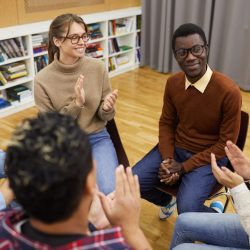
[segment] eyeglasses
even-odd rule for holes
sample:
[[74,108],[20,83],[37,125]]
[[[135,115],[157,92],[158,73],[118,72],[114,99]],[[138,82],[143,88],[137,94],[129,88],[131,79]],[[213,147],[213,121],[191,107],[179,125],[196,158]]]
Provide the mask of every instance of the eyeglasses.
[[180,48],[180,49],[174,51],[175,55],[177,60],[182,60],[186,58],[188,55],[190,51],[192,55],[197,57],[201,56],[202,52],[203,54],[204,48],[207,46],[205,45],[194,45],[194,46],[188,49],[184,48]]
[[72,44],[78,44],[81,38],[84,42],[87,42],[90,38],[88,33],[84,33],[80,36],[76,34],[75,34],[71,36],[67,36],[63,37],[60,38],[69,39],[70,39]]

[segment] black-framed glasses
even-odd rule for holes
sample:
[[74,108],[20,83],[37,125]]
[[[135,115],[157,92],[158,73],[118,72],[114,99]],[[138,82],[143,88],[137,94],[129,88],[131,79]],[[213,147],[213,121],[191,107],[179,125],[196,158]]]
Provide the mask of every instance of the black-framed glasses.
[[186,49],[188,48],[181,48],[177,50],[174,51],[175,55],[177,59],[177,60],[181,60],[185,59],[188,55],[188,54],[190,51],[192,55],[197,57],[201,56],[204,50],[204,48],[208,45],[194,45],[193,47]]
[[80,36],[76,34],[75,34],[71,36],[60,37],[62,38],[71,40],[71,43],[74,44],[78,44],[81,38],[84,42],[87,42],[90,38],[90,37],[88,33],[84,33]]

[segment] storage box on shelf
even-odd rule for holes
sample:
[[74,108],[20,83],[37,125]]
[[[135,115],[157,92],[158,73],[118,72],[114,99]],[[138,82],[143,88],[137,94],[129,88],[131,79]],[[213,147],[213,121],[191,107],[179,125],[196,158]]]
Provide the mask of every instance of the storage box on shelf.
[[[0,99],[0,117],[9,115],[34,105],[34,85],[33,81],[36,73],[48,64],[47,46],[48,40],[48,31],[51,20],[46,21],[3,28],[0,28]],[[141,7],[136,7],[105,12],[81,15],[88,26],[88,30],[90,35],[86,50],[86,56],[90,56],[95,58],[103,60],[108,70],[110,71],[109,76],[112,77],[119,74],[138,67],[138,63],[136,63],[136,51],[139,47],[137,46],[136,39],[138,32],[138,18],[141,14]],[[8,72],[7,68],[11,71],[17,72]],[[8,78],[12,73],[13,75]]]

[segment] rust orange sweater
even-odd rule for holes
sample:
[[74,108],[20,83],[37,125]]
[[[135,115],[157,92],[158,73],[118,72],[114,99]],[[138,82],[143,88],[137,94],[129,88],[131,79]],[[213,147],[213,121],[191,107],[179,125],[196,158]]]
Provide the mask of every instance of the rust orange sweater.
[[[194,153],[192,157],[183,163],[184,169],[188,171],[206,164],[210,163],[210,155],[212,151],[218,159],[225,156],[224,146],[227,140],[232,140],[232,142],[236,142],[240,126],[240,114],[242,101],[239,87],[230,79],[221,73],[214,71],[210,80],[203,94],[192,86],[188,87],[185,91],[185,74],[181,72],[174,75],[169,78],[166,85],[164,97],[164,103],[159,123],[159,149],[163,159],[169,158],[173,158],[175,146],[188,150]],[[176,118],[179,121],[175,131],[174,129]]]

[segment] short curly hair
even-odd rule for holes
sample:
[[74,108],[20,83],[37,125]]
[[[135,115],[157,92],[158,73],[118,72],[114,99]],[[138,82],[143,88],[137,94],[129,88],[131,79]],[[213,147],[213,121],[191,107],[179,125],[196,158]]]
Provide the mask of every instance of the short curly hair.
[[91,147],[86,133],[81,130],[72,117],[60,114],[56,112],[42,114],[36,118],[27,119],[17,128],[7,149],[6,166],[6,173],[17,200],[23,207],[26,212],[32,217],[47,223],[51,223],[68,219],[78,207],[84,193],[86,178],[92,167],[92,162]]
[[199,26],[195,24],[191,23],[186,23],[181,25],[175,30],[175,31],[172,37],[172,47],[173,53],[175,50],[175,44],[176,38],[181,37],[187,36],[195,34],[198,34],[200,36],[204,43],[204,45],[207,45],[207,40],[204,32],[202,28]]

